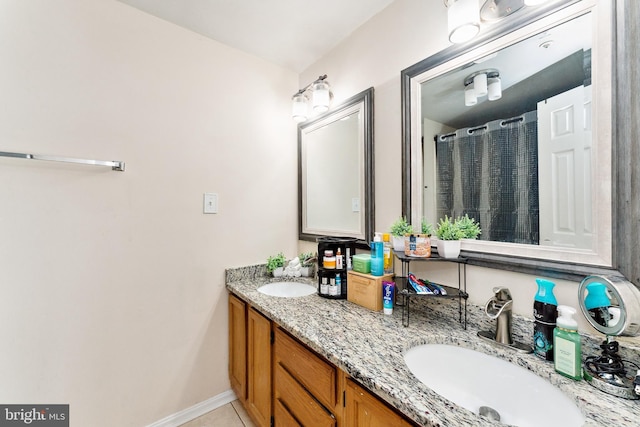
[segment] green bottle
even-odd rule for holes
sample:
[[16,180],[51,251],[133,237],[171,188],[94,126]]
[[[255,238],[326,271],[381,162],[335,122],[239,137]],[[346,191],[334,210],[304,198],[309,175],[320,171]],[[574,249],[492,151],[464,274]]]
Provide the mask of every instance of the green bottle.
[[574,308],[561,305],[557,307],[558,312],[557,325],[553,333],[553,340],[554,362],[555,370],[559,373],[575,380],[582,380],[581,342],[581,338],[577,331],[578,327],[577,323],[572,316],[577,312]]

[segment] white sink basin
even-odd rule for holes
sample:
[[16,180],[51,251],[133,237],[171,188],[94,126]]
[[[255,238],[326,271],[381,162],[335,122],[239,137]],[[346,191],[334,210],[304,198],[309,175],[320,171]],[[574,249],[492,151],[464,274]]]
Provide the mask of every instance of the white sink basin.
[[274,282],[262,286],[258,288],[258,291],[269,296],[282,297],[300,297],[310,295],[316,292],[316,288],[315,287],[305,283],[295,282]]
[[567,427],[572,426],[582,426],[586,419],[571,399],[547,381],[522,367],[492,356],[466,348],[453,345],[437,344],[426,344],[411,348],[404,355],[405,362],[414,376],[431,389],[449,400],[475,413],[479,413],[481,407],[486,406],[498,412],[502,423],[520,426],[542,426],[551,425]]

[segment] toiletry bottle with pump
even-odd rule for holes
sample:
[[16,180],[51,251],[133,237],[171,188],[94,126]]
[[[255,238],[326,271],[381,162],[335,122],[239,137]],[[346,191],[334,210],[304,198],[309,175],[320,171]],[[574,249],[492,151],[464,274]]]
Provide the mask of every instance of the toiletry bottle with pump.
[[390,233],[383,233],[382,238],[383,242],[384,264],[384,274],[392,274],[394,270],[393,267],[393,257],[392,246],[390,240]]
[[384,250],[381,233],[375,232],[374,236],[374,240],[371,244],[371,274],[374,276],[382,276],[384,273]]
[[554,365],[556,371],[565,376],[577,380],[582,380],[581,344],[581,339],[578,333],[578,325],[576,320],[572,317],[577,311],[573,308],[568,306],[561,305],[557,307],[558,312],[557,325],[554,331],[553,337]]
[[534,299],[533,312],[535,322],[534,327],[533,348],[536,355],[548,361],[552,361],[554,356],[553,347],[553,331],[556,326],[557,312],[557,301],[553,293],[554,283],[544,279],[537,278],[536,282],[539,287]]

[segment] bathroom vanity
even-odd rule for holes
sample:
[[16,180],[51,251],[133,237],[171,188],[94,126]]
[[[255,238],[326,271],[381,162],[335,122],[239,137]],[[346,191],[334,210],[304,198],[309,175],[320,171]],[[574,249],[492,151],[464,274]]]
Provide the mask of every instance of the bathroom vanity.
[[[419,300],[420,310],[416,310],[408,327],[402,326],[402,311],[396,309],[391,316],[369,310],[345,300],[329,300],[313,295],[297,298],[281,298],[265,295],[257,291],[258,287],[274,279],[264,276],[264,265],[228,270],[226,281],[233,310],[230,314],[230,376],[236,392],[259,425],[275,416],[275,425],[279,425],[278,417],[285,417],[298,405],[312,411],[315,403],[321,403],[323,413],[329,413],[328,425],[379,425],[377,411],[396,418],[383,425],[457,426],[462,425],[497,425],[444,398],[416,379],[406,365],[403,356],[408,349],[426,343],[445,343],[471,348],[518,365],[538,375],[558,388],[572,400],[585,416],[585,426],[614,425],[634,425],[640,417],[640,409],[637,402],[617,398],[601,392],[584,381],[573,381],[556,373],[552,363],[486,343],[476,336],[478,330],[491,328],[492,324],[486,319],[482,308],[469,304],[467,331],[451,320],[459,313],[456,300]],[[315,367],[296,372],[271,342],[271,330],[277,343],[280,335],[293,347],[299,363]],[[522,341],[531,340],[532,322],[514,316],[514,337]],[[325,382],[324,389],[337,391],[329,397],[309,386],[309,379],[301,378],[302,374],[319,375],[324,371],[322,380],[312,379],[313,384]],[[238,319],[245,319],[243,309],[258,317],[264,328],[249,324],[238,326]],[[435,363],[442,369],[456,369],[444,360],[424,362]],[[372,413],[377,413],[368,423],[356,417]],[[255,416],[254,408],[262,407],[263,415]],[[544,423],[544,411],[536,411],[540,421]],[[286,350],[283,354],[291,356],[294,352]],[[295,415],[299,422],[303,415]]]

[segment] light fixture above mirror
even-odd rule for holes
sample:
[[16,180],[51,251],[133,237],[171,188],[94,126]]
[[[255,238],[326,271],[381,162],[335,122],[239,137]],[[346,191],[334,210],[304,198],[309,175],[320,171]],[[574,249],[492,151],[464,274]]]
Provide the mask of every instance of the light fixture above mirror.
[[466,42],[474,38],[480,33],[482,26],[493,24],[514,13],[525,7],[536,7],[553,0],[444,0],[445,6],[447,7],[448,35],[450,42],[454,44],[458,44]]
[[[318,77],[318,79],[298,91],[292,98],[292,119],[297,122],[305,122],[309,116],[309,110],[311,109],[313,113],[320,114],[329,110],[331,100],[333,96],[327,79],[327,74]],[[307,94],[311,94],[311,107],[309,104],[309,98]]]

